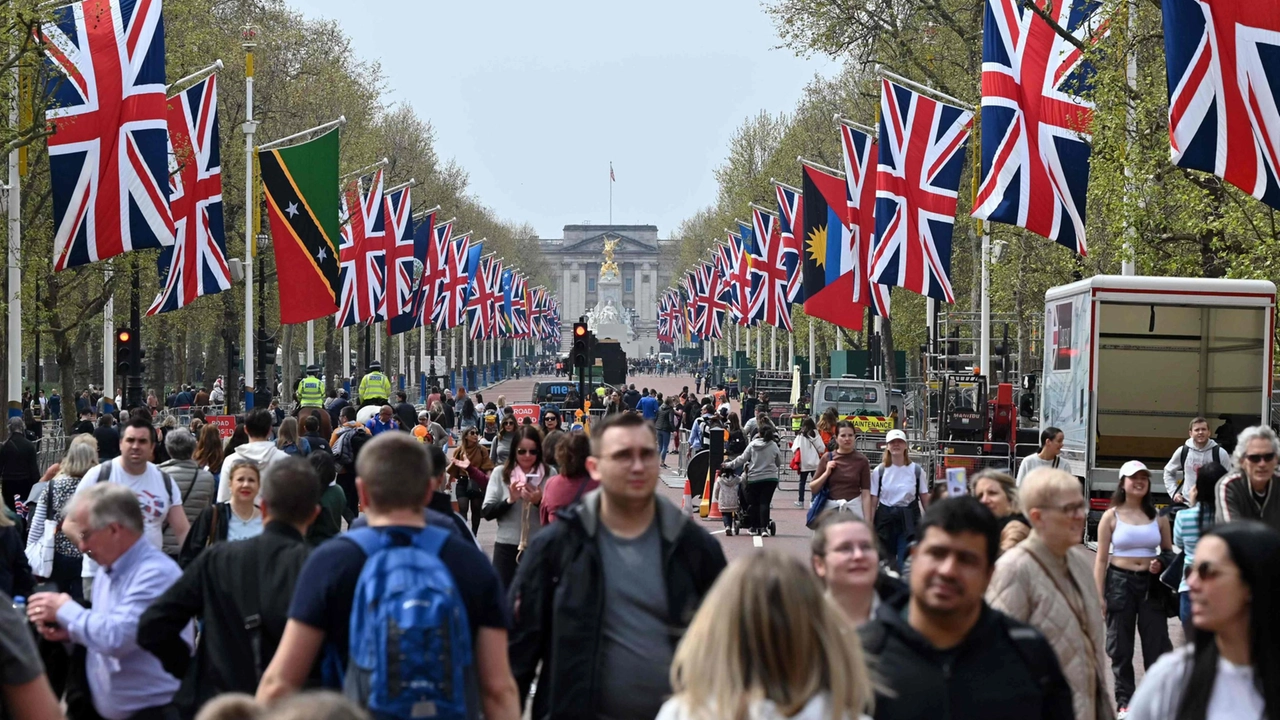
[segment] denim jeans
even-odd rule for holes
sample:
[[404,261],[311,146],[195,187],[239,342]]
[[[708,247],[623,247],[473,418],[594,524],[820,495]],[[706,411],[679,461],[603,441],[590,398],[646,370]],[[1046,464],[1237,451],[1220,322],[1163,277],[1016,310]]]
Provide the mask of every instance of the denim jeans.
[[656,430],[658,449],[660,456],[660,462],[664,464],[669,451],[671,435],[671,431],[667,430]]

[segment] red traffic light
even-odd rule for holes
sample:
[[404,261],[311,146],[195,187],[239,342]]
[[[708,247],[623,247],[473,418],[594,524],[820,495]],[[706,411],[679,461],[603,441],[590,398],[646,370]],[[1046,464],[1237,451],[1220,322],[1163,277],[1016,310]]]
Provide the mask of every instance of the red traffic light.
[[580,324],[575,324],[574,331],[575,335],[580,337],[585,335],[587,331],[586,325]]
[[117,333],[117,341],[121,343],[127,343],[132,339],[132,335],[130,330],[119,330]]

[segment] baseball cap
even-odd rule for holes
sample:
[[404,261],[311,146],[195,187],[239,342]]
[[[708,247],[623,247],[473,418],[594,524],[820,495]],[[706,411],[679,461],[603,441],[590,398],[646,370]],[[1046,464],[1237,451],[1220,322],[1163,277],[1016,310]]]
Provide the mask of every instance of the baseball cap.
[[908,441],[904,431],[897,429],[889,431],[886,436],[886,442],[897,440]]
[[1123,478],[1128,477],[1132,477],[1140,472],[1147,472],[1150,476],[1150,472],[1146,465],[1140,461],[1134,460],[1130,460],[1123,464],[1119,472],[1119,476]]

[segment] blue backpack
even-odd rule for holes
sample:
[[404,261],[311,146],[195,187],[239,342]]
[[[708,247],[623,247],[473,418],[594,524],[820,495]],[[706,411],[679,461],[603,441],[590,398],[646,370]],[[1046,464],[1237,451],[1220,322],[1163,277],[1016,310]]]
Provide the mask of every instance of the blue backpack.
[[355,588],[350,623],[349,656],[344,682],[344,693],[379,718],[468,718],[468,686],[473,660],[472,641],[466,608],[452,575],[438,556],[449,535],[445,530],[428,526],[410,537],[398,532],[383,532],[370,528],[355,529],[345,536],[362,547],[368,557]]

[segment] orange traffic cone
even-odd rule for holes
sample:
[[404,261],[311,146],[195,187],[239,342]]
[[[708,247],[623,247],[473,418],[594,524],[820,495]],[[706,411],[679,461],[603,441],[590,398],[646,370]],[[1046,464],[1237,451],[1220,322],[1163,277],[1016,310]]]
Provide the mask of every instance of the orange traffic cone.
[[723,517],[718,499],[718,495],[712,492],[712,498],[706,519],[713,520],[719,520]]
[[689,510],[691,505],[692,496],[691,495],[691,481],[687,478],[684,486],[682,498],[681,510]]

